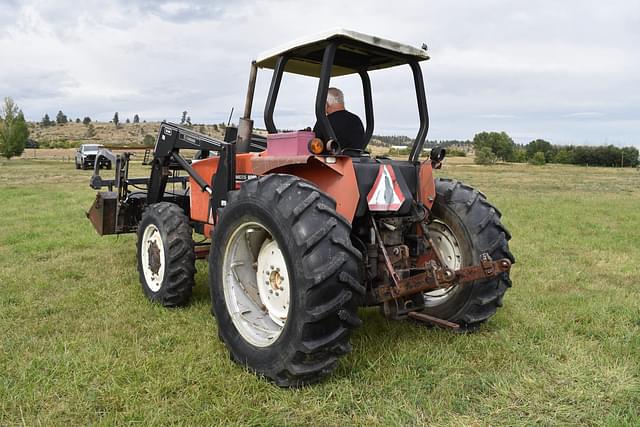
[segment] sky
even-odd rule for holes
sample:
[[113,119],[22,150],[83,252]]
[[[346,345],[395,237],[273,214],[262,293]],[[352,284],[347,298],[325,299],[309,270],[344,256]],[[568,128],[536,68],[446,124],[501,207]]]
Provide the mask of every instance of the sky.
[[[0,97],[11,96],[30,120],[39,121],[46,112],[53,118],[59,109],[72,118],[88,116],[106,122],[118,111],[121,120],[139,113],[141,119],[178,121],[185,109],[195,123],[226,123],[231,109],[235,108],[234,123],[243,109],[251,60],[260,53],[299,38],[334,28],[346,28],[420,47],[427,43],[431,60],[422,63],[430,115],[429,139],[470,139],[479,131],[505,131],[519,144],[542,138],[557,144],[589,144],[640,145],[640,2],[611,0],[517,1],[494,0],[444,1],[413,0],[377,1],[340,1],[238,0],[234,1],[96,0],[72,1],[0,0]],[[414,87],[408,67],[372,72],[376,134],[401,134],[415,136],[418,126]],[[314,124],[315,79],[288,75],[283,80],[274,119],[278,128],[303,128]],[[345,90],[346,107],[363,117],[362,94],[358,79],[352,76],[332,80],[332,84]],[[259,71],[253,113],[256,127],[265,127],[262,117],[271,70]]]

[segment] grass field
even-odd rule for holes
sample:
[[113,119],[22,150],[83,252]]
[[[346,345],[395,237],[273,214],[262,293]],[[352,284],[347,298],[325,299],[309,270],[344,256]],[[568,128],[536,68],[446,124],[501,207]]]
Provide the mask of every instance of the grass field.
[[95,195],[88,185],[89,171],[75,171],[71,163],[19,159],[0,162],[0,425],[174,424],[195,425],[553,425],[640,425],[640,175],[639,171],[561,166],[496,165],[491,168],[452,162],[439,174],[460,179],[484,191],[503,213],[503,220],[514,236],[510,246],[518,260],[512,272],[514,285],[505,298],[505,305],[477,334],[461,335],[408,322],[388,322],[374,309],[361,309],[364,325],[353,335],[354,352],[341,360],[338,370],[323,384],[295,390],[281,390],[234,365],[217,337],[216,324],[209,311],[206,263],[199,261],[194,300],[186,309],[168,310],[147,303],[138,284],[133,236],[99,238],[84,215]]

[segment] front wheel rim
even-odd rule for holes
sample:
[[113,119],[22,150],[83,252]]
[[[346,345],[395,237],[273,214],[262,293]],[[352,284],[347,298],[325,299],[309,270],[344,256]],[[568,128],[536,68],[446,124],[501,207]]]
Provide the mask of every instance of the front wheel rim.
[[149,224],[145,229],[143,234],[140,257],[141,257],[143,271],[146,283],[149,289],[154,293],[159,291],[162,285],[164,279],[165,267],[165,261],[164,246],[159,229],[153,224]]
[[222,281],[225,303],[232,322],[242,337],[251,344],[257,347],[267,347],[274,343],[284,330],[289,312],[291,297],[291,278],[284,255],[277,241],[267,228],[256,222],[248,222],[241,225],[234,230],[225,248],[222,265]]
[[[461,268],[463,264],[463,257],[459,241],[449,226],[436,218],[428,226],[429,234],[445,265],[450,269],[455,271]],[[447,288],[437,289],[433,291],[424,293],[425,306],[430,306],[439,305],[456,294],[459,286],[451,286]]]

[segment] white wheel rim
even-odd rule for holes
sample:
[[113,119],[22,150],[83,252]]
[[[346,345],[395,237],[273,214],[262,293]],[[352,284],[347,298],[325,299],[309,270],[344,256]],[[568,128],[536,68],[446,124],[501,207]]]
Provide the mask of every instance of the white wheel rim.
[[[460,269],[463,264],[461,249],[458,240],[452,230],[446,224],[441,221],[436,219],[429,224],[429,233],[431,238],[443,261],[447,267],[454,271]],[[447,288],[439,289],[429,292],[424,292],[425,304],[428,306],[439,304],[453,295],[458,287],[452,286]]]
[[150,290],[157,293],[161,288],[164,277],[165,267],[165,260],[164,247],[159,230],[154,224],[149,224],[145,229],[143,234],[140,258],[141,256],[143,270],[146,283]]
[[277,242],[269,231],[257,222],[244,223],[233,232],[225,248],[222,275],[225,303],[234,326],[245,340],[256,347],[268,347],[281,335],[287,320],[290,304],[290,290],[291,282],[285,258]]

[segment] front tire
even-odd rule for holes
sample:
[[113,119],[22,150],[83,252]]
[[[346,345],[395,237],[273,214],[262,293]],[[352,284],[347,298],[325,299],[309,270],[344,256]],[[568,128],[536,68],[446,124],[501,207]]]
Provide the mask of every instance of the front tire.
[[[453,270],[468,266],[479,264],[481,254],[486,252],[495,260],[507,257],[513,264],[515,259],[508,246],[511,235],[500,221],[501,213],[487,201],[484,195],[471,187],[454,180],[438,178],[436,182],[436,198],[432,210],[432,220],[428,225],[430,234],[445,263]],[[462,330],[474,330],[491,317],[502,304],[504,294],[512,284],[508,273],[503,273],[492,279],[425,293],[425,313],[433,316],[460,324]]]
[[337,358],[351,350],[349,339],[353,330],[362,323],[357,316],[357,308],[366,290],[359,280],[360,253],[350,243],[350,224],[335,211],[335,201],[304,180],[293,176],[274,174],[245,182],[238,191],[232,192],[212,235],[212,248],[210,254],[210,285],[213,313],[217,319],[219,335],[228,348],[232,359],[281,386],[298,386],[316,382],[327,376],[337,367]]
[[194,285],[195,261],[194,243],[192,237],[192,229],[189,223],[189,219],[180,207],[172,203],[161,202],[150,205],[144,210],[138,229],[137,251],[139,278],[144,293],[148,299],[167,307],[181,306],[189,302]]

